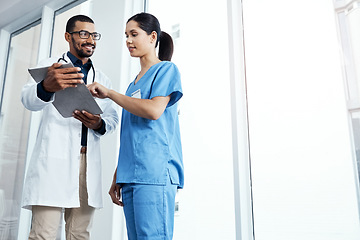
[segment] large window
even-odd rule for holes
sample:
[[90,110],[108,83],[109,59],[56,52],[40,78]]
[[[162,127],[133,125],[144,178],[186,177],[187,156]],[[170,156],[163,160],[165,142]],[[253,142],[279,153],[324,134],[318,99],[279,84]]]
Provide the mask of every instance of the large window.
[[356,188],[354,180],[346,106],[335,21],[334,7],[332,1],[321,1],[305,0],[292,9],[287,1],[275,0],[271,1],[244,1],[244,28],[249,120],[250,149],[252,169],[254,223],[256,240],[360,240],[359,218],[357,209]]
[[26,69],[36,66],[40,31],[40,26],[37,22],[30,26],[16,33],[12,34],[5,78],[1,103],[0,130],[1,134],[0,143],[0,240],[17,239],[18,228],[21,205],[21,196],[23,185],[28,134],[29,130],[30,116],[30,112],[23,107],[20,100],[22,86],[31,78]]

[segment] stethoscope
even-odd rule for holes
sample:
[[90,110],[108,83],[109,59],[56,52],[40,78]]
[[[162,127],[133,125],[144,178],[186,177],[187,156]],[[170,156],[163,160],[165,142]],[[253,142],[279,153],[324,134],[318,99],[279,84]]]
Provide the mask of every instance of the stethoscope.
[[[69,63],[68,62],[65,58],[65,52],[64,54],[63,52],[62,57],[59,58],[57,62],[59,63],[60,61],[64,61],[65,63]],[[92,83],[94,83],[95,77],[95,72],[93,64],[91,64],[91,66],[93,73],[93,78]]]

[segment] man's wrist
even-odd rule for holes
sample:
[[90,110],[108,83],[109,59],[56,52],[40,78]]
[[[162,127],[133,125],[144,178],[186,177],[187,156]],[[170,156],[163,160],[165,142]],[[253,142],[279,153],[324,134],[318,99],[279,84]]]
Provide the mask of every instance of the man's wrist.
[[54,94],[54,92],[50,92],[46,90],[45,89],[43,85],[43,84],[44,79],[43,81],[39,82],[37,85],[37,94],[38,98],[39,98],[45,102],[49,102],[53,96]]
[[106,130],[106,125],[104,120],[102,119],[101,119],[99,127],[94,129],[92,129],[102,135],[105,134]]

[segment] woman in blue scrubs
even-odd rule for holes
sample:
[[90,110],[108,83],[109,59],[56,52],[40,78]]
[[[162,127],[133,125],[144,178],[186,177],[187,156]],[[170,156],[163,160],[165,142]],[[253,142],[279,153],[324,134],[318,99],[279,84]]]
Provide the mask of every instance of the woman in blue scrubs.
[[[148,239],[155,240],[172,239],[173,233],[176,189],[183,187],[184,180],[181,141],[180,136],[177,104],[182,95],[182,90],[179,71],[175,64],[170,62],[173,50],[173,44],[171,36],[160,30],[160,25],[156,17],[147,13],[141,13],[135,15],[128,20],[126,26],[126,43],[131,56],[140,59],[141,70],[134,81],[130,83],[125,95],[106,88],[95,82],[88,87],[93,96],[101,98],[110,98],[123,108],[121,124],[120,145],[118,164],[109,193],[114,203],[124,207],[128,236],[129,240]],[[156,53],[156,48],[159,44],[158,57]]]

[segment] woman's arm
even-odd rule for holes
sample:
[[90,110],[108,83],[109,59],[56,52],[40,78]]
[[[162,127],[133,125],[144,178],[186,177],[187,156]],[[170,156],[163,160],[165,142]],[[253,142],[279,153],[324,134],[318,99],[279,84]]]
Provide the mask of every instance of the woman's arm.
[[109,98],[126,110],[131,113],[137,116],[153,120],[157,120],[162,114],[165,110],[167,105],[170,100],[170,96],[162,97],[155,97],[151,99],[140,99],[127,96],[119,93],[113,90],[108,89],[100,84],[96,82],[88,86],[88,87],[93,96],[100,98]]

